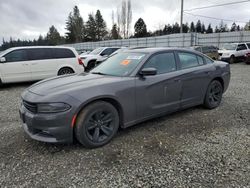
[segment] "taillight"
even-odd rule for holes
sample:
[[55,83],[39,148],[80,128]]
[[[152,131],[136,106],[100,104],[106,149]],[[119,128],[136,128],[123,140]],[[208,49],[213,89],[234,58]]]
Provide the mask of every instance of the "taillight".
[[84,64],[81,58],[78,58],[78,61],[79,65],[83,65],[84,67]]

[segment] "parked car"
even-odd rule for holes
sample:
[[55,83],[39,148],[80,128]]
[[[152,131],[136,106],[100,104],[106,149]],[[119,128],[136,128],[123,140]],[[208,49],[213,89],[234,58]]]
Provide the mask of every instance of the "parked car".
[[4,83],[19,82],[40,80],[54,76],[75,73],[80,73],[84,71],[82,60],[78,56],[77,52],[74,48],[66,47],[50,47],[40,46],[38,47],[21,47],[11,48],[4,51],[0,54],[0,83]]
[[250,52],[250,43],[230,43],[223,45],[223,47],[219,50],[220,60],[230,62],[228,63],[233,63],[246,60],[245,59],[245,55],[249,52]]
[[114,52],[119,49],[121,48],[117,47],[101,47],[94,50],[88,54],[79,55],[81,56],[79,57],[83,60],[84,66],[85,66],[87,71],[89,71],[95,67],[96,65],[96,61],[103,61],[105,59]]
[[139,49],[148,48],[146,47],[121,47],[121,48],[117,50],[108,56],[106,57],[104,57],[98,60],[96,60],[96,65],[98,65],[103,62],[110,57],[116,54],[127,50]]
[[191,47],[191,48],[204,54],[215,60],[218,60],[219,57],[218,48],[217,48],[213,46],[193,46],[195,47]]
[[246,64],[250,64],[250,52],[246,54],[245,57],[245,62]]
[[222,99],[222,95],[228,88],[230,77],[230,68],[228,63],[213,60],[198,52],[182,49],[156,48],[146,49],[130,50],[119,53],[111,57],[88,73],[84,73],[76,75],[72,75],[44,80],[33,85],[27,89],[22,94],[22,103],[20,109],[20,115],[22,119],[25,132],[32,138],[39,141],[54,143],[62,142],[66,143],[73,142],[74,137],[83,145],[90,148],[99,147],[109,142],[115,135],[119,127],[124,128],[131,126],[143,121],[176,111],[201,104],[210,109],[218,107]]

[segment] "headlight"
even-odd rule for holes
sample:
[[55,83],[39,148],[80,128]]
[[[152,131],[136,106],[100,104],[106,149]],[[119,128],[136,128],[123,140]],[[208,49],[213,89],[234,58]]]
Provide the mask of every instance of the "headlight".
[[72,107],[71,106],[65,103],[41,103],[37,105],[37,112],[40,113],[52,113],[63,112],[68,110]]

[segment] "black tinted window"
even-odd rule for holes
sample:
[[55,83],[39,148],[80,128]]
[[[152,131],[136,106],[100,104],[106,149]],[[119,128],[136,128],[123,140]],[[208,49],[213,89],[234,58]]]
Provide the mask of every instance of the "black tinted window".
[[112,48],[108,48],[104,50],[100,55],[104,56],[105,55],[109,55],[113,53],[113,49]]
[[178,53],[178,54],[182,70],[183,69],[190,68],[192,67],[199,66],[199,63],[196,55],[194,54],[183,52],[182,52]]
[[74,58],[75,56],[75,55],[70,49],[56,48],[57,49],[53,49],[53,57],[56,58]]
[[248,49],[247,48],[245,44],[239,44],[237,48],[237,51],[244,50]]
[[247,43],[248,48],[250,49],[250,43]]
[[155,55],[145,64],[144,68],[156,68],[157,70],[157,74],[161,74],[171,72],[176,70],[176,64],[175,60],[174,53],[162,53],[160,54]]
[[52,59],[51,49],[41,48],[36,48],[32,49],[27,49],[28,56],[29,60],[37,60]]
[[26,50],[17,50],[13,51],[9,53],[6,55],[5,54],[6,62],[10,62],[23,61],[27,61],[28,59],[27,60],[27,55]]

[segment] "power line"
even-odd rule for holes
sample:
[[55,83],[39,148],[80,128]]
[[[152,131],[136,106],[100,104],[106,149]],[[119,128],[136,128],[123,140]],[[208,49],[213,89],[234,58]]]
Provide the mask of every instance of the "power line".
[[183,11],[189,11],[187,12],[191,11],[205,9],[209,8],[218,7],[229,5],[238,4],[243,3],[250,2],[250,0],[243,0],[245,1],[240,1],[236,2],[226,3],[214,5],[207,6],[199,7],[194,8],[185,10]]
[[243,21],[235,20],[220,18],[213,17],[202,15],[189,13],[184,11],[184,15],[185,14],[191,15],[197,17],[195,16],[199,17],[208,18],[208,19],[221,20],[233,22],[246,23],[249,21]]
[[195,16],[199,17],[208,18],[209,19],[220,20],[233,22],[246,23],[249,21],[243,21],[233,20],[221,18],[212,17],[203,15],[189,13],[184,11],[184,15],[185,14],[191,15],[197,17]]

